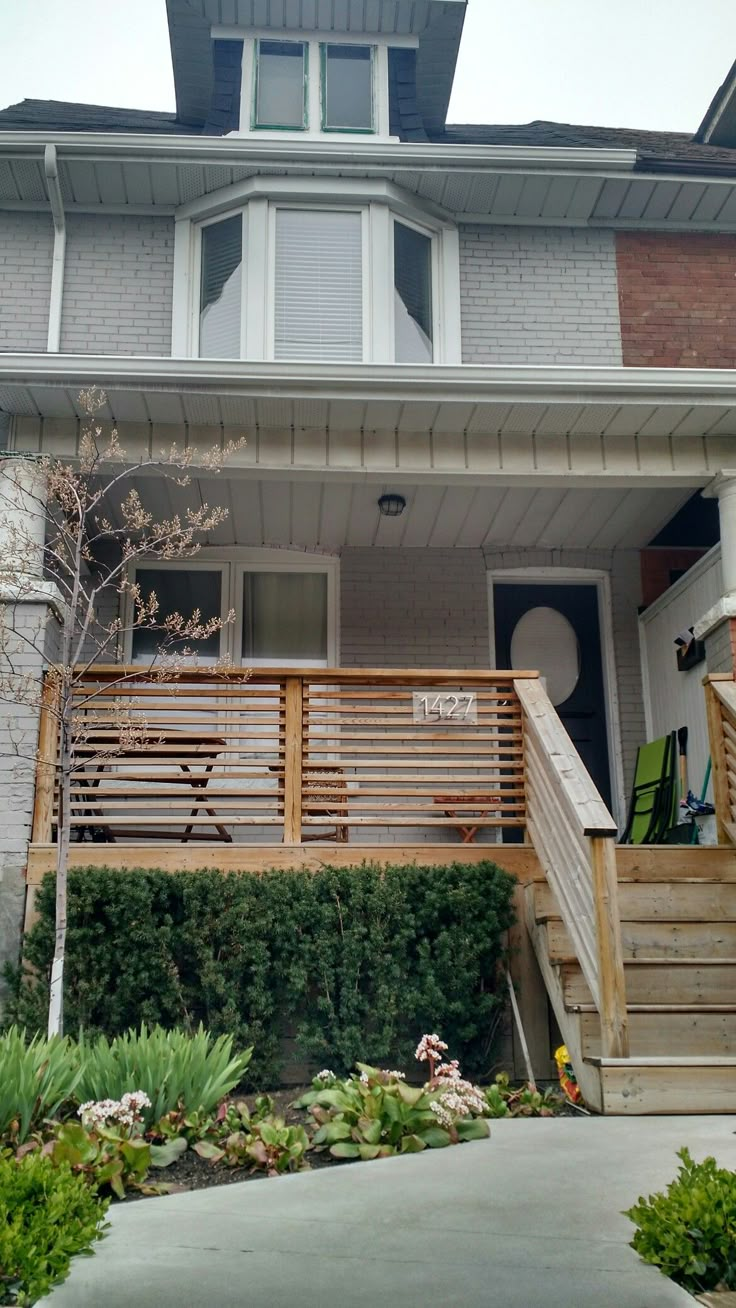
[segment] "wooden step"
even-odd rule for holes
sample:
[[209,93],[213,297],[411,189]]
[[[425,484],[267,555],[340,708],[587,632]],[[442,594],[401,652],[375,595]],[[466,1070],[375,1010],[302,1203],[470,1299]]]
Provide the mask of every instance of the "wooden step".
[[[627,1004],[691,1004],[730,1003],[736,996],[736,959],[643,959],[627,960],[625,967],[625,977]],[[590,991],[578,963],[563,963],[560,968],[565,1004],[569,1008],[592,1001]]]
[[[618,888],[619,910],[622,921],[647,922],[736,922],[736,881],[699,880],[674,883],[644,883],[620,882]],[[560,911],[552,889],[548,884],[534,883],[533,888],[536,921],[543,922],[560,917]]]
[[[690,1056],[736,1056],[736,999],[733,1004],[705,1007],[694,1005],[628,1005],[628,1024],[631,1055],[663,1056],[680,1054]],[[591,1004],[579,1009],[580,1036],[583,1054],[587,1057],[600,1056],[600,1018]]]
[[640,846],[618,846],[616,852],[619,880],[629,879],[641,882],[651,881],[658,882],[692,878],[697,879],[736,880],[736,851],[732,846],[709,847],[669,846],[648,847]]
[[634,1057],[627,1059],[585,1059],[588,1064],[598,1069],[601,1081],[603,1113],[628,1115],[682,1113],[715,1114],[736,1112],[736,1057],[684,1057]]
[[[622,926],[622,941],[625,959],[644,957],[651,958],[736,958],[736,922],[633,922],[623,921]],[[575,959],[575,952],[567,930],[560,919],[549,919],[547,935],[551,961],[560,963]]]

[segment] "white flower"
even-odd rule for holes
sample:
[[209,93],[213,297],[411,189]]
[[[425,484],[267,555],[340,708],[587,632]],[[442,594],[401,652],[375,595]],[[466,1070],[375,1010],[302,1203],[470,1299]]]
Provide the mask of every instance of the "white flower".
[[360,1076],[360,1081],[365,1085],[369,1085],[369,1077],[366,1072],[362,1072]]
[[108,1099],[97,1101],[87,1101],[78,1108],[78,1114],[85,1126],[92,1129],[103,1127],[110,1121],[131,1129],[141,1119],[142,1109],[151,1106],[151,1101],[143,1090],[125,1093],[119,1101]]
[[448,1045],[437,1036],[439,1035],[435,1034],[424,1034],[420,1041],[415,1052],[415,1056],[418,1061],[426,1061],[430,1060],[435,1061],[448,1049]]
[[406,1079],[405,1073],[395,1070],[387,1071],[387,1075],[395,1080],[402,1081]]
[[336,1074],[328,1069],[324,1069],[318,1073],[314,1079],[323,1082],[329,1082],[337,1080]]

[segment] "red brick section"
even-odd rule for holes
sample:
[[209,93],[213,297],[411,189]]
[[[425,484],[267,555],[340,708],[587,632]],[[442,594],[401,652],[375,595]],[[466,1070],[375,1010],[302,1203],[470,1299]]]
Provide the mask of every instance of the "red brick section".
[[706,548],[688,547],[679,548],[663,547],[650,547],[640,552],[642,591],[642,604],[647,607],[666,591],[672,583],[672,572],[685,572],[707,552]]
[[642,233],[620,232],[616,238],[622,340],[624,365],[635,367],[677,367],[736,368],[736,235]]

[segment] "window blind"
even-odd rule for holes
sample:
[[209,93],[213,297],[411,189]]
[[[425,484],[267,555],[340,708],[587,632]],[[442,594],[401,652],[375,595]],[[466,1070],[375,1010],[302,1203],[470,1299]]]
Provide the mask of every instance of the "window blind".
[[275,358],[280,359],[363,361],[363,307],[362,218],[360,213],[279,209],[276,216],[275,331]]
[[242,247],[243,221],[241,214],[202,228],[199,356],[206,358],[239,358],[241,351]]

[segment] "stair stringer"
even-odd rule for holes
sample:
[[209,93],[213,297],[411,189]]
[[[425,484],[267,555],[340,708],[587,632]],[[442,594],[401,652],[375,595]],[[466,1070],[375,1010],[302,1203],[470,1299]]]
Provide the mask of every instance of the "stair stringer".
[[550,962],[546,926],[536,921],[534,894],[534,884],[526,886],[524,896],[526,924],[554,1013],[571,1061],[585,1104],[594,1111],[599,1113],[603,1112],[603,1096],[599,1069],[585,1060],[583,1053],[580,1015],[567,1010],[558,968]]

